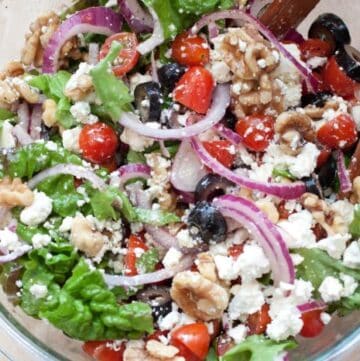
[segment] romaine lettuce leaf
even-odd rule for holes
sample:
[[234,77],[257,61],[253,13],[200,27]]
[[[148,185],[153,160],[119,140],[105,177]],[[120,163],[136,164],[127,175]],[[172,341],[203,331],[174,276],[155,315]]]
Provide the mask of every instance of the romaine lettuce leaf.
[[152,248],[142,254],[137,260],[136,263],[136,267],[138,271],[142,274],[149,273],[154,271],[157,264],[160,260],[159,253],[157,249],[156,248]]
[[278,355],[287,350],[291,350],[297,346],[296,342],[293,340],[289,340],[278,342],[268,339],[263,336],[254,335],[249,337],[244,341],[233,348],[224,355],[225,356],[220,357],[220,361],[273,361]]
[[[0,108],[0,121],[4,121],[5,120],[10,119],[15,117],[15,114],[11,112],[6,109],[2,108]],[[1,122],[0,123],[1,125]]]
[[350,225],[349,226],[349,231],[353,237],[360,237],[360,204],[356,204],[354,208],[354,217]]

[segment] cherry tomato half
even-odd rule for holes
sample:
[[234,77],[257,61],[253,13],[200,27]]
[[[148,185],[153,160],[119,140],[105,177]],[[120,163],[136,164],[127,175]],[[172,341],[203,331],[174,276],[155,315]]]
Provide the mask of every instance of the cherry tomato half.
[[208,110],[211,103],[214,86],[214,81],[212,75],[207,69],[197,66],[196,66],[190,68],[180,79],[173,93],[174,100],[194,111],[201,114],[205,114]]
[[331,150],[330,149],[325,147],[326,148],[321,149],[320,153],[317,159],[317,167],[319,168],[326,164],[331,154]]
[[82,130],[80,134],[79,141],[80,148],[82,151],[83,157],[87,160],[99,164],[106,163],[113,158],[115,154],[119,144],[118,138],[116,133],[113,128],[101,122],[86,125]]
[[207,356],[209,350],[210,342],[210,337],[207,326],[203,323],[194,323],[181,326],[173,331],[171,335],[171,339],[170,343],[177,347],[180,345],[180,355],[184,357],[188,360],[181,352],[184,352],[184,350],[181,346],[184,346],[186,350],[190,351],[198,360],[205,360]]
[[304,323],[303,327],[300,333],[303,337],[305,337],[309,338],[318,336],[322,331],[324,327],[324,325],[320,317],[322,311],[320,310],[316,310],[312,311],[306,312],[302,314],[302,319]]
[[348,77],[338,64],[334,56],[329,59],[329,60],[325,66],[323,73],[323,79],[325,84],[335,93],[343,97],[348,98],[354,95],[355,83],[352,79]]
[[317,134],[317,138],[320,143],[329,148],[334,149],[341,149],[348,148],[356,142],[358,138],[356,125],[352,117],[348,114],[341,114],[333,119],[327,122],[318,130]]
[[138,274],[137,267],[136,268],[137,254],[137,249],[143,250],[147,252],[148,248],[145,244],[141,238],[135,235],[131,235],[129,238],[127,252],[124,258],[124,263],[125,275],[128,276],[134,276]]
[[314,57],[329,57],[331,54],[331,45],[327,42],[323,40],[319,39],[308,39],[299,45],[302,59],[306,61],[307,60]]
[[268,304],[264,304],[260,310],[255,313],[248,316],[247,323],[249,330],[251,334],[263,334],[266,330],[267,325],[271,322],[271,319],[269,315],[269,306]]
[[140,55],[137,50],[138,41],[136,36],[134,33],[126,32],[120,32],[122,33],[115,34],[107,38],[100,51],[99,57],[102,59],[108,54],[110,48],[113,41],[117,41],[123,46],[120,52],[118,57],[112,67],[113,71],[116,76],[120,77],[124,75],[133,69],[137,63],[139,59]]
[[215,141],[207,141],[203,142],[203,144],[208,153],[214,158],[226,167],[229,168],[232,166],[235,160],[235,153],[234,155],[231,151],[232,143],[226,140],[217,140]]
[[209,62],[210,54],[209,47],[205,39],[197,35],[191,35],[185,32],[177,36],[174,41],[172,45],[172,57],[177,63],[188,66],[194,66],[199,65],[204,66]]
[[245,117],[238,120],[235,127],[236,132],[243,138],[243,144],[249,149],[253,151],[260,152],[264,151],[268,146],[270,142],[274,136],[274,125],[275,121],[273,117],[266,115],[258,114],[256,115],[250,115]]
[[107,346],[108,342],[112,341],[90,341],[83,344],[83,351],[95,359],[93,360],[102,361],[123,361],[123,356],[125,349],[125,343],[122,343],[120,349],[116,350]]

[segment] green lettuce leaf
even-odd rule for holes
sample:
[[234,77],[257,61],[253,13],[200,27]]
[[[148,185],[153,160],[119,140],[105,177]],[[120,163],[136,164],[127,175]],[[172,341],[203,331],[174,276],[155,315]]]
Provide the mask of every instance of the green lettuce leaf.
[[[353,269],[346,266],[340,261],[331,257],[324,251],[317,249],[312,249],[302,248],[295,251],[304,258],[303,262],[297,266],[297,277],[311,282],[315,289],[315,297],[320,298],[318,289],[325,278],[329,276],[339,278],[341,273],[352,277],[360,283],[360,269]],[[360,308],[360,286],[355,291],[355,293],[349,297],[344,297],[336,303],[331,304],[330,312],[337,310],[340,315],[344,315],[353,310]]]
[[142,254],[137,260],[136,263],[136,267],[140,274],[142,274],[149,273],[154,271],[156,266],[160,260],[159,251],[155,248],[151,248],[151,249]]
[[296,342],[293,340],[289,340],[278,342],[268,339],[263,336],[254,335],[249,337],[244,341],[233,348],[224,355],[225,356],[220,357],[220,361],[272,361],[281,353],[287,350],[291,350],[297,346]]
[[102,103],[102,110],[107,113],[114,122],[118,121],[123,111],[130,110],[130,105],[133,100],[128,88],[122,80],[118,78],[110,71],[112,62],[116,59],[121,49],[121,44],[114,42],[111,47],[109,52],[105,58],[91,70],[90,74],[92,78],[96,94]]
[[360,204],[356,204],[354,208],[354,217],[350,225],[349,226],[349,231],[353,237],[360,237]]
[[[1,121],[7,120],[15,117],[15,114],[3,108],[0,108],[0,121]],[[1,125],[1,122],[0,123]]]
[[127,163],[130,164],[135,163],[139,163],[146,164],[146,159],[143,153],[134,151],[133,150],[129,150],[127,154]]
[[207,356],[206,361],[218,361],[219,359],[214,348],[212,347],[211,347]]

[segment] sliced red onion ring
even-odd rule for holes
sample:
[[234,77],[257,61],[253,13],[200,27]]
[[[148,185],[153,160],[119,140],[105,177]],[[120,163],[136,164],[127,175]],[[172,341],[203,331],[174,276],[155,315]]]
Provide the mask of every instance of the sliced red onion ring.
[[138,163],[134,164],[129,164],[121,166],[119,169],[111,174],[111,179],[110,184],[118,186],[121,189],[123,189],[125,184],[130,180],[136,178],[141,178],[146,179],[150,178],[151,168],[145,164]]
[[21,124],[17,124],[13,129],[12,131],[13,135],[17,138],[18,142],[23,146],[28,145],[33,143],[34,141],[23,127]]
[[89,46],[89,54],[88,63],[91,65],[95,65],[98,63],[99,59],[99,44],[95,43],[90,43]]
[[262,11],[265,7],[273,2],[273,0],[252,0],[247,9],[247,12],[251,14],[251,15],[255,17],[259,17],[260,14],[261,16]]
[[216,38],[219,34],[219,28],[215,22],[213,22],[209,24],[208,27],[209,38],[212,39]]
[[178,151],[174,160],[173,166],[171,172],[170,180],[173,186],[178,190],[185,192],[194,192],[197,184],[208,172],[205,167],[201,163],[188,140],[183,140]]
[[80,11],[71,16],[63,22],[53,35],[44,51],[42,73],[55,73],[58,67],[58,59],[61,48],[70,38],[82,33],[95,33],[108,36],[120,31],[122,26],[122,20],[119,14],[118,14],[109,8],[103,7],[92,7]]
[[304,304],[300,305],[297,306],[297,307],[301,313],[309,312],[312,311],[316,311],[320,310],[321,311],[326,309],[327,307],[326,303],[325,303],[321,301],[311,301]]
[[169,151],[166,147],[164,140],[160,140],[159,142],[161,153],[165,158],[171,158],[171,155]]
[[340,188],[341,192],[345,193],[350,192],[352,188],[352,184],[350,178],[349,172],[346,168],[345,162],[344,155],[342,151],[338,150],[336,153],[337,167],[340,185]]
[[65,174],[71,175],[77,178],[85,179],[92,183],[93,187],[99,189],[105,189],[106,185],[105,181],[98,176],[90,169],[81,166],[70,164],[60,164],[45,170],[39,173],[28,182],[29,188],[33,189],[40,183],[44,180],[49,177],[58,175]]
[[214,173],[218,174],[226,178],[236,184],[247,188],[253,190],[276,196],[283,199],[296,199],[305,193],[306,189],[303,182],[297,182],[290,184],[285,184],[262,182],[253,180],[243,175],[237,174],[224,166],[209,154],[197,138],[193,137],[191,141],[193,148],[204,165],[211,169]]
[[222,137],[228,140],[233,144],[235,145],[239,145],[242,141],[242,140],[241,136],[237,133],[226,127],[223,124],[219,123],[218,123],[214,128]]
[[28,245],[23,245],[19,247],[16,250],[10,253],[3,255],[0,256],[0,264],[7,263],[17,259],[18,258],[25,254],[32,249],[32,247]]
[[171,269],[163,269],[150,273],[134,276],[125,276],[104,274],[104,279],[107,284],[110,288],[117,286],[128,287],[126,288],[133,287],[141,286],[143,285],[157,283],[169,279],[173,277],[178,273],[184,271],[188,269],[192,266],[194,260],[192,256],[188,255],[182,258],[179,263],[175,268]]
[[293,263],[286,244],[277,228],[255,204],[244,198],[231,195],[225,195],[218,198],[214,199],[213,203],[222,213],[226,217],[232,218],[237,221],[249,230],[254,238],[262,247],[271,265],[274,282],[278,286],[280,282],[293,283],[295,278],[295,271]]
[[18,124],[24,129],[26,133],[29,133],[30,129],[30,112],[29,107],[27,103],[23,103],[18,106],[17,114],[19,119],[19,123]]
[[169,233],[166,229],[158,227],[147,225],[145,225],[145,229],[147,233],[151,236],[155,243],[164,248],[167,250],[171,248],[174,248],[180,250],[177,239]]
[[218,85],[215,90],[213,96],[213,102],[211,107],[205,117],[197,123],[182,128],[172,129],[155,129],[148,126],[141,122],[136,114],[132,113],[124,112],[119,121],[121,125],[134,131],[135,132],[144,136],[156,139],[182,139],[191,137],[199,134],[209,129],[219,122],[224,116],[227,108],[230,102],[230,94],[228,85]]
[[200,19],[191,29],[192,33],[196,34],[197,32],[205,26],[213,22],[223,19],[236,19],[244,21],[249,23],[256,27],[258,31],[276,47],[298,70],[303,78],[306,82],[309,90],[315,93],[318,88],[318,81],[313,75],[310,69],[309,69],[298,61],[279,41],[273,33],[256,18],[240,9],[234,10],[227,10],[213,13],[205,16]]
[[137,0],[119,0],[118,3],[119,3],[120,13],[124,18],[132,30],[137,33],[150,32],[153,30],[153,20],[150,14],[144,10]]
[[43,113],[42,109],[42,105],[38,104],[35,104],[33,108],[30,120],[29,129],[29,131],[31,138],[35,140],[39,140],[41,136],[41,129],[42,113]]
[[165,39],[164,34],[164,30],[163,32],[162,26],[157,14],[153,8],[149,7],[149,11],[152,16],[154,25],[154,28],[153,33],[151,37],[140,44],[137,48],[140,54],[144,55],[149,53],[155,49],[157,47],[162,44]]

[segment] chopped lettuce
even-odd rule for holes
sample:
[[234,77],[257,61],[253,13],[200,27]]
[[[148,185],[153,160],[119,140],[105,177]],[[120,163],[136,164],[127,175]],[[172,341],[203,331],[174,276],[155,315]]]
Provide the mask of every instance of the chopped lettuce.
[[136,263],[136,267],[140,274],[142,274],[149,273],[154,271],[156,266],[160,260],[159,252],[156,248],[152,248],[145,252],[137,259]]
[[121,48],[121,44],[114,42],[111,47],[109,52],[105,58],[91,70],[90,74],[92,77],[97,97],[101,100],[102,104],[101,108],[103,112],[107,114],[114,122],[118,121],[123,111],[131,110],[130,105],[133,100],[128,88],[123,81],[115,76],[111,71],[111,63],[117,58]]
[[179,12],[180,8],[183,12],[187,14],[194,14],[200,16],[208,12],[212,12],[218,9],[228,9],[234,6],[235,2],[234,0],[203,0],[200,2],[196,0],[175,0],[176,6]]
[[254,335],[249,337],[244,341],[233,348],[224,355],[225,356],[220,357],[220,361],[272,361],[280,354],[285,351],[293,349],[297,346],[296,342],[293,340],[289,340],[278,342],[268,339],[263,336]]
[[127,162],[128,164],[135,163],[139,163],[146,164],[146,159],[143,153],[134,151],[135,150],[129,150],[127,154]]
[[39,300],[34,310],[39,310],[38,316],[47,320],[70,337],[84,341],[130,338],[139,338],[145,332],[152,333],[153,325],[150,306],[140,302],[134,302],[124,305],[119,305],[113,292],[106,286],[101,272],[91,269],[84,259],[81,259],[72,271],[72,275],[67,280],[63,286],[49,279],[53,275],[44,268],[39,267],[33,278],[23,280],[24,288],[28,287],[27,283],[38,284],[46,284],[48,291],[47,297]]
[[213,347],[211,347],[207,356],[206,361],[217,361],[219,360],[215,350]]
[[1,125],[1,121],[2,121],[14,118],[15,116],[15,114],[11,112],[6,109],[2,108],[0,108],[0,123]]
[[356,204],[354,208],[354,217],[350,225],[349,226],[349,231],[353,237],[360,237],[360,204]]
[[292,180],[296,180],[296,177],[292,175],[288,169],[281,167],[275,167],[272,172],[272,176],[275,177],[279,177],[286,178]]
[[[313,249],[302,248],[295,251],[304,258],[303,262],[297,266],[297,277],[311,282],[315,289],[315,296],[319,298],[320,297],[318,289],[325,278],[329,276],[339,278],[341,274],[347,275],[353,277],[356,281],[360,282],[360,269],[352,269],[344,265],[342,262],[331,257],[325,252],[321,250],[313,248]],[[344,315],[353,310],[360,308],[360,286],[355,291],[355,293],[349,297],[344,297],[335,303],[331,304],[331,310],[333,311],[337,310],[340,315]]]

